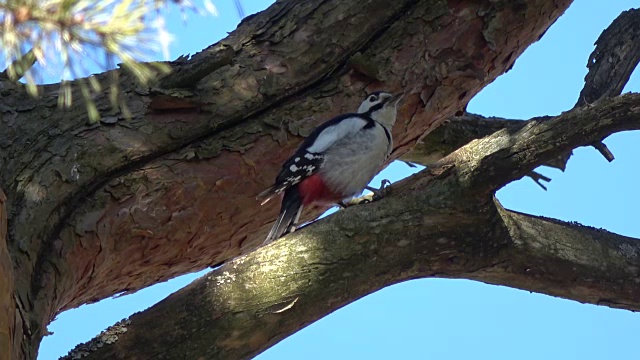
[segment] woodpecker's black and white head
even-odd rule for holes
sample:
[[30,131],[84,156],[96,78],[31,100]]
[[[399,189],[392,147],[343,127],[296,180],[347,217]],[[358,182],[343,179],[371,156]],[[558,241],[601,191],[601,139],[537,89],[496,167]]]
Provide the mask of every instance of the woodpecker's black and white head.
[[397,107],[398,104],[402,98],[404,93],[401,93],[394,95],[384,92],[379,91],[369,94],[367,97],[361,104],[357,112],[362,114],[366,114],[373,119],[389,129],[394,125],[396,119]]

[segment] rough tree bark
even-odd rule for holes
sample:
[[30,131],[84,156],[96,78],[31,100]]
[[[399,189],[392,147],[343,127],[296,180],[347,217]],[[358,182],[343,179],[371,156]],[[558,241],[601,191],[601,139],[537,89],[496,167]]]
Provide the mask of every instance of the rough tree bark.
[[[638,97],[625,97],[586,110],[578,109],[555,120],[533,121],[514,132],[504,131],[470,144],[442,160],[428,173],[413,178],[397,188],[398,194],[375,204],[353,208],[256,252],[278,209],[260,206],[253,197],[271,183],[281,162],[319,121],[354,108],[367,90],[408,90],[394,133],[394,159],[408,152],[415,143],[461,109],[483,87],[510,68],[517,57],[564,12],[571,0],[475,1],[282,1],[245,21],[228,38],[187,59],[173,62],[174,73],[148,88],[138,87],[129,74],[121,74],[123,94],[133,115],[131,121],[109,108],[108,91],[94,96],[103,116],[101,124],[88,125],[83,103],[65,112],[56,110],[57,86],[46,86],[40,99],[30,99],[19,85],[0,81],[0,185],[7,197],[0,196],[0,291],[0,325],[0,342],[2,359],[34,359],[47,324],[61,311],[122,292],[132,291],[186,272],[228,262],[208,278],[186,288],[155,307],[119,325],[73,354],[100,358],[250,357],[278,340],[332,310],[385,285],[420,276],[466,277],[544,292],[579,300],[635,309],[640,302],[637,291],[624,283],[624,276],[637,277],[636,244],[624,238],[504,210],[490,198],[494,189],[577,146],[593,143],[612,132],[638,128]],[[158,310],[167,322],[157,329],[180,330],[152,339],[143,337]],[[357,219],[366,218],[380,226],[372,234],[348,227]],[[587,274],[573,289],[563,292],[565,270],[575,276]],[[563,120],[585,130],[561,137]],[[476,235],[459,230],[460,215]],[[361,273],[344,275],[347,267],[363,267]],[[610,253],[607,264],[597,257],[598,251]],[[367,274],[373,278],[370,285],[357,281]],[[365,272],[373,259],[382,267]],[[573,252],[560,247],[564,241],[572,242]],[[391,256],[382,262],[380,255],[389,249]],[[320,292],[325,284],[334,284],[330,291]],[[483,233],[487,241],[474,241]]]

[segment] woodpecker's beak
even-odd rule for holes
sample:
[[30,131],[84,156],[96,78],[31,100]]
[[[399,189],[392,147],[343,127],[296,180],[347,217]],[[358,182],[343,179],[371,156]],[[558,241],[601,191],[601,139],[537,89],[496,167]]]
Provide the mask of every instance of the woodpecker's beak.
[[392,105],[395,107],[402,99],[404,95],[404,92],[401,92],[397,94],[392,96],[385,101],[386,105]]

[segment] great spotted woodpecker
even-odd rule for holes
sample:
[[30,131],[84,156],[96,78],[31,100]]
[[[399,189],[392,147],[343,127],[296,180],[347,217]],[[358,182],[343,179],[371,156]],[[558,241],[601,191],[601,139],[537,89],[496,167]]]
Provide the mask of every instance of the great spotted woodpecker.
[[294,230],[303,207],[314,204],[331,205],[358,195],[365,189],[370,181],[379,171],[392,150],[392,140],[391,131],[396,119],[396,108],[404,93],[393,95],[383,92],[375,92],[368,95],[355,113],[340,115],[317,127],[305,140],[295,153],[284,163],[280,172],[276,177],[275,184],[257,196],[264,204],[272,197],[284,191],[280,213],[265,241],[268,243]]

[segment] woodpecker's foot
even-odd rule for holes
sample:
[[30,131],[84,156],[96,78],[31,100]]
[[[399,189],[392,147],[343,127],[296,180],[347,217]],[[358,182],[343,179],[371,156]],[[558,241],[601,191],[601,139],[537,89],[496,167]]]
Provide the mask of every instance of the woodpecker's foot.
[[343,201],[338,201],[340,202],[336,202],[336,204],[339,208],[344,209],[346,209],[349,205],[347,204]]
[[390,192],[390,190],[388,186],[392,184],[391,183],[388,179],[383,179],[381,182],[380,188],[378,189],[373,188],[368,186],[364,188],[372,192],[373,192],[374,195],[372,200],[375,201],[382,199],[385,196]]

